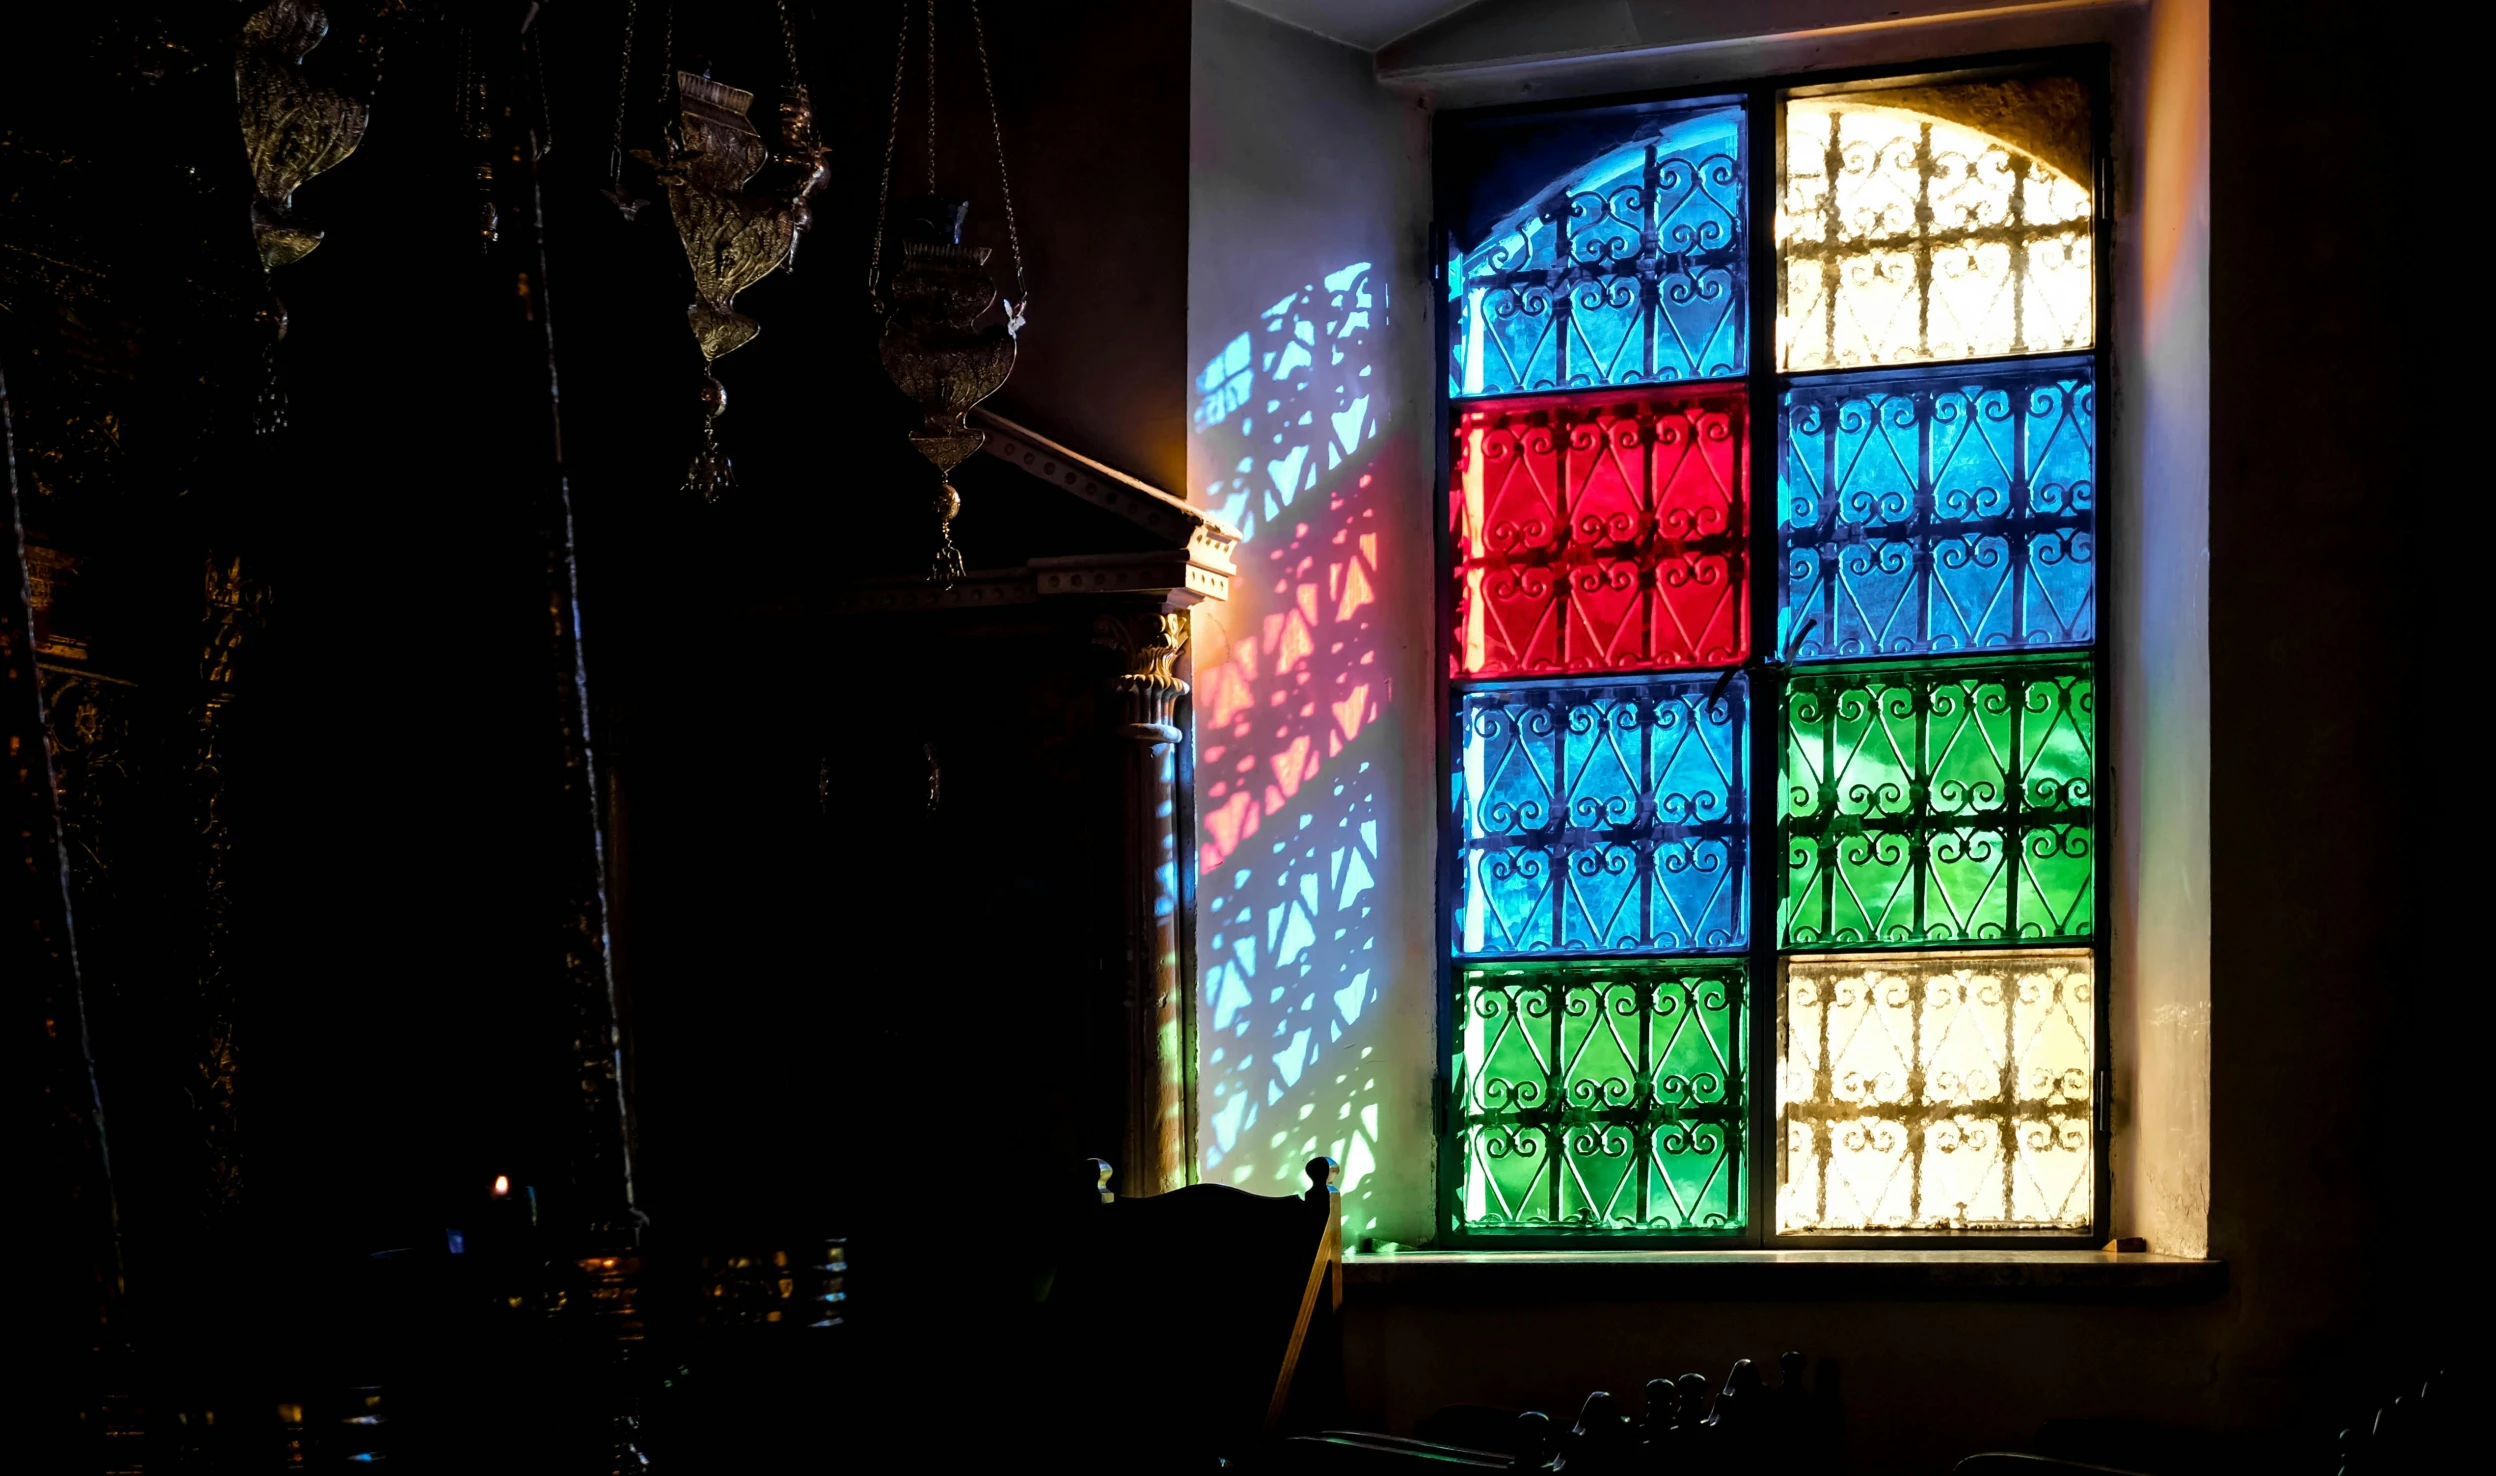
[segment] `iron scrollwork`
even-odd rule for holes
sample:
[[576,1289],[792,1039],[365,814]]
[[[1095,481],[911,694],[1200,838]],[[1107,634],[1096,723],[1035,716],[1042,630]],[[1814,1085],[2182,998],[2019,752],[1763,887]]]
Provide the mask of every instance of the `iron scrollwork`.
[[2086,938],[2094,929],[2094,799],[2096,728],[2091,660],[2083,656],[1927,665],[1901,663],[1795,668],[1785,692],[1785,802],[1779,836],[1785,859],[1784,942],[1790,948]]
[[1459,1218],[1469,1232],[1727,1232],[1746,1219],[1743,1144],[1747,1114],[1747,983],[1744,963],[1731,959],[1654,960],[1611,963],[1534,963],[1468,967],[1460,973],[1458,1025],[1463,1043],[1457,1092],[1465,1157]]
[[1457,263],[1472,311],[1481,314],[1478,350],[1461,338],[1459,352],[1477,351],[1482,362],[1461,367],[1480,382],[1462,384],[1459,393],[1489,393],[1714,378],[1743,372],[1745,336],[1739,285],[1745,266],[1741,161],[1731,152],[1679,153],[1669,136],[1646,142],[1637,168],[1625,178],[1565,184],[1530,205],[1506,228]]

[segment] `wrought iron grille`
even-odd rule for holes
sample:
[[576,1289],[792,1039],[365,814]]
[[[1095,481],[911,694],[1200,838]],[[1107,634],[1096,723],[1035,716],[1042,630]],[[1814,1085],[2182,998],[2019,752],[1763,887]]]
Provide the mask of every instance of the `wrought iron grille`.
[[1782,209],[1778,218],[1781,368],[1798,371],[2073,350],[2090,347],[2094,334],[2093,205],[2089,180],[2074,180],[2030,153],[1929,109],[1933,98],[1869,93],[1840,98],[1798,98],[1787,103]]
[[1992,368],[1799,381],[1784,392],[1780,416],[1780,540],[1784,572],[1778,643],[1791,659],[1808,660],[2086,645],[2095,635],[2095,393],[2090,363],[2062,360]]
[[1462,845],[1457,952],[1475,956],[1551,952],[1668,952],[1739,948],[1748,938],[1749,719],[1747,682],[1737,670],[1718,676],[1587,686],[1508,687],[1470,690],[1459,699],[1455,807]]
[[[1458,219],[1501,222],[1475,243],[1448,241],[1448,711],[1443,869],[1449,976],[1441,1231],[1458,1241],[1630,1235],[1758,1244],[1777,1236],[2084,1236],[2104,1200],[2097,880],[2098,384],[2106,372],[2096,199],[2103,90],[2047,59],[1959,79],[1756,86],[1742,100],[1442,119],[1439,155]],[[1747,1089],[1745,1059],[1778,1060],[1773,1092]],[[1747,980],[1777,981],[1774,1010],[1751,1016]],[[1755,455],[1748,438],[1773,421],[1775,456]]]
[[1468,405],[1455,425],[1455,488],[1450,510],[1458,553],[1455,664],[1462,676],[1495,677],[1590,671],[1617,672],[1731,664],[1748,654],[1748,415],[1742,393],[1581,396]]
[[1788,680],[1785,704],[1786,752],[1781,836],[1786,856],[1784,943],[1789,948],[2078,938],[2094,931],[2095,681],[2087,659],[2030,658],[2003,662],[1798,668]]
[[1728,377],[1745,372],[1747,236],[1741,109],[1717,108],[1672,119],[1659,134],[1618,147],[1527,205],[1482,243],[1451,258],[1449,271],[1456,346],[1451,358],[1451,393],[1458,396]]
[[2096,1027],[2095,974],[2089,949],[1797,957],[1785,962],[1779,1044],[1777,1228],[1782,1231],[1881,1230],[2087,1229],[2092,1210],[2091,1143]]
[[1482,965],[1464,968],[1459,979],[1462,1037],[1454,1068],[1464,1158],[1460,1218],[1473,1231],[1593,1232],[1723,1230],[1739,1228],[1747,1217],[1742,1148],[1747,1118],[1747,974],[1740,959]]

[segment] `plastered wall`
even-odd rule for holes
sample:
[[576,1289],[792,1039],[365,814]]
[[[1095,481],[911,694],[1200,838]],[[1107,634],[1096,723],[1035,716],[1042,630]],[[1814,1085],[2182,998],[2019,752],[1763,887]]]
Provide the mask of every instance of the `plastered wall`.
[[1188,493],[1243,529],[1233,599],[1196,607],[1194,658],[1197,745],[1200,1167],[1204,1178],[1273,1193],[1297,1187],[1305,1161],[1321,1152],[1342,1161],[1349,1234],[1412,1240],[1426,1231],[1431,1190],[1433,690],[1429,666],[1433,551],[1426,277],[1427,111],[1375,85],[1368,56],[1216,0],[1199,0],[1194,12],[1187,332],[1191,367]]

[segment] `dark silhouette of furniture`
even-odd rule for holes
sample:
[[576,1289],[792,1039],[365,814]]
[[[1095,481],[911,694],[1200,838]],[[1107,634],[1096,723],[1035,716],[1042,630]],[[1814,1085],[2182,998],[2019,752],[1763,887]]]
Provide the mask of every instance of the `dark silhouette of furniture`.
[[1813,1398],[1804,1388],[1805,1357],[1796,1351],[1780,1357],[1780,1383],[1766,1387],[1750,1359],[1738,1360],[1720,1387],[1697,1372],[1647,1383],[1642,1417],[1630,1415],[1607,1390],[1589,1393],[1572,1425],[1559,1429],[1542,1413],[1456,1407],[1431,1416],[1418,1439],[1338,1429],[1287,1440],[1277,1451],[1275,1467],[1291,1472],[1405,1473],[1493,1470],[1569,1473],[1573,1476],[1628,1476],[1670,1471],[1675,1476],[1761,1476],[1826,1469],[1827,1400]]
[[[2391,1476],[2472,1466],[2476,1460],[2461,1460],[2454,1397],[2444,1371],[2431,1373],[2340,1433],[2333,1461],[2298,1463],[2339,1476]],[[2206,1441],[2191,1448],[2175,1449],[2175,1436],[2136,1430],[2126,1439],[2076,1440],[2049,1424],[2038,1444],[2065,1448],[2067,1453],[1985,1452],[1964,1457],[1953,1468],[1954,1476],[2182,1476],[2188,1472],[2242,1469],[2244,1457]]]
[[1305,1420],[1323,1410],[1332,1379],[1303,1377],[1304,1366],[1321,1363],[1332,1374],[1342,1285],[1338,1166],[1322,1156],[1306,1164],[1310,1187],[1298,1197],[1265,1197],[1224,1185],[1198,1184],[1146,1197],[1121,1197],[1109,1191],[1110,1165],[1092,1159],[1083,1203],[1069,1207],[1032,1357],[1045,1400],[1040,1415],[1067,1458],[1088,1469],[1184,1472],[1248,1460],[1273,1442],[1288,1417]]

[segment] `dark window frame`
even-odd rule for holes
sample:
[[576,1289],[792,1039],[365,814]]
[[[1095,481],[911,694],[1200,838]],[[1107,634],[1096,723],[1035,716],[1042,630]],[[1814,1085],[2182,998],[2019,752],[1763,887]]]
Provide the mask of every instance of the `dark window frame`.
[[[2101,44],[2000,53],[1447,112],[1434,119],[1430,249],[1433,325],[1435,624],[1431,639],[1436,759],[1436,1049],[1431,1109],[1437,1147],[1432,1241],[1447,1248],[1612,1251],[1741,1249],[1884,1250],[2067,1250],[2100,1246],[2111,1233],[2111,1000],[2121,981],[2111,975],[2109,856],[2115,855],[2118,723],[2111,699],[2110,630],[2124,592],[2109,576],[2121,483],[2108,475],[2119,388],[2113,380],[2116,288],[2110,48]],[[1858,368],[1787,374],[1775,364],[1780,281],[1773,230],[1783,171],[1786,99],[2044,74],[2080,81],[2090,98],[2092,138],[2093,366],[2096,386],[2096,635],[2086,650],[2096,697],[2092,954],[2095,998],[2095,1058],[2091,1078],[2092,1206],[2088,1231],[1780,1233],[1775,1230],[1776,1066],[1783,1008],[1779,918],[1787,869],[1761,865],[1762,841],[1775,850],[1783,758],[1785,663],[1775,646],[1782,582],[1777,491],[1782,455],[1781,392],[1789,381],[1833,379],[1867,372]],[[1448,223],[1489,133],[1709,102],[1738,103],[1745,109],[1745,227],[1749,233],[1747,385],[1750,411],[1750,655],[1744,663],[1751,709],[1751,929],[1745,957],[1749,971],[1745,1225],[1741,1232],[1467,1232],[1456,1227],[1464,1148],[1451,1068],[1461,1044],[1454,1008],[1460,959],[1455,950],[1461,843],[1450,804],[1455,756],[1452,725],[1463,682],[1448,675],[1455,606],[1453,543],[1447,502],[1454,467],[1448,366],[1453,322],[1445,277],[1453,229]],[[2083,356],[2067,350],[1938,364],[2009,364]],[[1930,951],[1990,951],[2024,946],[2014,940],[1930,946]],[[1551,955],[1554,960],[1622,957],[1597,953]],[[1874,373],[1919,365],[1867,366]]]

